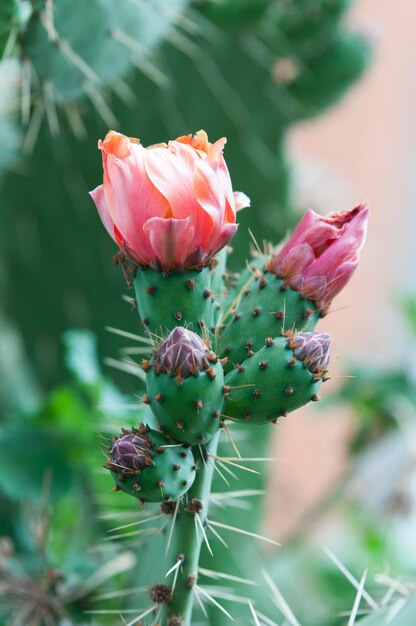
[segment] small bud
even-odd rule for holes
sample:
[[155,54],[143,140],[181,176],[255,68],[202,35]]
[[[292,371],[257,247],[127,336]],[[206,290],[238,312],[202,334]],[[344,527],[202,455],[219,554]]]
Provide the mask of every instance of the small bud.
[[322,333],[307,332],[303,333],[298,333],[294,335],[291,341],[291,347],[296,358],[304,362],[312,373],[318,373],[327,369],[329,360],[331,339],[329,333]]
[[129,433],[119,436],[113,443],[110,452],[109,466],[117,472],[125,476],[130,476],[134,475],[143,469],[152,464],[152,458],[149,452],[151,445],[148,439],[138,434]]
[[210,354],[209,348],[197,334],[183,327],[176,327],[170,333],[162,342],[156,357],[156,366],[160,372],[171,374],[185,378],[189,377],[197,371],[206,370],[210,368],[209,358]]

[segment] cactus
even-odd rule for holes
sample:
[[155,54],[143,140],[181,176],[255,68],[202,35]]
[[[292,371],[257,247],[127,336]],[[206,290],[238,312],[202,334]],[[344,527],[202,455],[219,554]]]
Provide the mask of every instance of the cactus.
[[[153,357],[143,360],[147,392],[142,399],[153,416],[149,421],[158,431],[143,425],[124,432],[113,441],[107,465],[119,489],[146,502],[161,502],[162,513],[172,518],[166,549],[166,577],[175,572],[172,586],[161,578],[148,590],[152,605],[134,620],[139,621],[151,612],[162,626],[191,626],[193,599],[201,590],[198,584],[198,563],[203,540],[211,551],[205,529],[216,523],[207,516],[220,432],[228,429],[227,421],[241,421],[250,426],[270,422],[318,398],[317,391],[326,378],[331,338],[326,333],[304,332],[295,326],[309,318],[315,321],[352,274],[357,264],[359,251],[364,240],[368,208],[322,218],[308,212],[284,247],[269,256],[266,276],[257,267],[254,288],[244,301],[257,303],[262,296],[269,320],[271,309],[289,294],[287,313],[292,329],[283,332],[283,315],[273,320],[273,327],[259,313],[243,315],[237,347],[249,337],[256,338],[235,368],[224,377],[227,360],[217,358],[208,335],[215,316],[222,320],[220,296],[215,303],[211,292],[214,267],[220,268],[214,284],[220,294],[224,293],[225,251],[217,262],[218,240],[224,248],[236,230],[236,209],[239,202],[248,202],[244,194],[232,192],[230,178],[222,155],[223,139],[211,144],[204,131],[145,149],[137,140],[111,131],[99,146],[103,151],[104,182],[91,193],[105,227],[120,249],[119,257],[127,278],[135,283],[138,310],[153,346]],[[169,333],[155,344],[158,329]],[[250,317],[260,320],[252,331]],[[218,328],[212,328],[212,341],[218,337]],[[311,283],[320,287],[312,293]],[[263,338],[270,328],[271,336]]]
[[304,298],[302,294],[286,286],[283,279],[271,273],[267,274],[258,270],[252,276],[250,280],[236,296],[235,305],[223,319],[224,329],[220,330],[219,353],[229,359],[227,370],[233,365],[240,364],[248,357],[257,352],[264,344],[266,338],[279,336],[282,331],[294,329],[313,329],[320,316],[320,312],[312,301]]
[[177,501],[194,483],[196,467],[192,451],[184,447],[170,447],[164,436],[141,425],[139,429],[125,430],[113,441],[106,466],[110,471],[118,489],[138,498],[143,502]]
[[184,273],[172,272],[168,274],[150,269],[137,269],[133,280],[135,289],[138,311],[143,324],[148,332],[160,337],[177,325],[188,325],[194,332],[205,333],[212,330],[214,309],[213,305],[214,299],[211,293],[211,269],[207,267],[199,271],[195,270]]
[[224,376],[222,364],[205,343],[196,334],[177,326],[162,343],[153,364],[148,362],[145,365],[147,373],[146,379],[147,391],[146,401],[149,402],[162,431],[177,441],[192,445],[208,442],[220,427],[224,397]]
[[309,402],[319,400],[317,393],[324,378],[329,355],[329,335],[322,333],[287,333],[287,337],[268,338],[264,347],[256,352],[252,357],[247,359],[226,376],[225,380],[228,398],[224,408],[224,414],[227,418],[258,424],[272,422]]

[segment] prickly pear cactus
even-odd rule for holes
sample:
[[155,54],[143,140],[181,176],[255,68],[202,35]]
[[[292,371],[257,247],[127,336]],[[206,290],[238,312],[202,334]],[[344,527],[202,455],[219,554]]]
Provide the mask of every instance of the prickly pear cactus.
[[[354,271],[365,235],[369,207],[359,204],[354,210],[322,217],[310,210],[282,248],[271,250],[266,262],[260,258],[247,267],[252,276],[232,277],[226,294],[226,245],[236,231],[236,209],[250,202],[245,194],[232,191],[231,180],[222,154],[224,139],[211,143],[204,131],[180,137],[168,143],[144,148],[137,139],[110,131],[99,147],[103,154],[104,182],[90,193],[105,227],[120,249],[118,260],[130,285],[134,284],[138,309],[151,353],[142,362],[147,392],[142,397],[150,422],[124,431],[113,440],[106,465],[120,490],[146,503],[160,502],[158,518],[167,516],[169,525],[163,562],[152,555],[152,586],[148,589],[150,606],[132,621],[141,623],[145,617],[162,626],[191,626],[194,604],[206,601],[229,614],[199,581],[202,544],[212,553],[207,531],[223,541],[218,529],[240,533],[238,528],[217,521],[210,508],[213,472],[230,471],[226,463],[241,469],[245,464],[232,437],[234,422],[243,422],[247,428],[262,428],[319,397],[317,393],[327,376],[330,348],[330,335],[311,330]],[[237,457],[221,457],[217,447],[222,431],[229,440]]]
[[116,437],[112,444],[106,466],[110,470],[116,484],[116,488],[136,497],[145,502],[175,501],[186,493],[194,481],[196,468],[192,451],[185,447],[171,447],[160,433],[153,431],[141,424],[138,429],[134,428],[130,431],[124,430],[120,436]]

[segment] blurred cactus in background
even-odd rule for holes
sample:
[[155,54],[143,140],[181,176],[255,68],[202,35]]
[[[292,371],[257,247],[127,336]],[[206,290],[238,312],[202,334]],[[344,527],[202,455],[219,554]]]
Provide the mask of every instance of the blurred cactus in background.
[[366,68],[369,48],[363,35],[349,32],[342,20],[350,4],[348,0],[247,1],[123,0],[95,0],[87,3],[80,0],[40,0],[33,2],[7,0],[0,15],[0,32],[3,57],[0,66],[0,82],[10,104],[0,111],[0,136],[5,138],[1,158],[3,207],[0,240],[0,282],[4,311],[21,326],[30,359],[43,386],[53,384],[62,376],[58,335],[67,327],[92,326],[98,330],[100,350],[106,354],[114,352],[116,342],[102,330],[108,324],[125,328],[134,323],[127,308],[120,312],[114,296],[122,291],[122,280],[106,263],[112,247],[99,239],[99,222],[85,193],[98,174],[90,138],[103,135],[105,128],[119,124],[126,132],[141,129],[145,143],[157,141],[161,135],[176,136],[202,126],[229,139],[228,162],[235,172],[236,187],[244,187],[252,199],[254,210],[242,215],[234,263],[238,265],[249,240],[248,229],[256,221],[257,238],[282,236],[292,223],[289,166],[284,152],[285,135],[292,124],[317,114],[338,99]]

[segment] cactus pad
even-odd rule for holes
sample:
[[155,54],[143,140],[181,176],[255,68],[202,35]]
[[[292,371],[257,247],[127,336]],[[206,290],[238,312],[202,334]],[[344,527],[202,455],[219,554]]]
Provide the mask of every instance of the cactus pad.
[[[317,346],[310,351],[302,353],[303,360],[294,356],[299,343],[292,340],[303,335],[299,334],[273,339],[267,339],[266,344],[250,358],[246,359],[243,366],[237,367],[225,377],[225,381],[229,396],[224,407],[224,415],[234,420],[260,424],[272,421],[306,404],[311,400],[317,400],[317,392],[322,382],[322,378],[325,372],[319,369],[312,355]],[[316,333],[304,333],[309,336]]]
[[232,365],[241,364],[249,357],[263,346],[266,337],[276,337],[286,330],[312,330],[320,316],[320,312],[312,301],[306,299],[298,292],[284,285],[283,279],[277,277],[271,272],[265,273],[258,271],[249,285],[241,291],[239,300],[224,321],[226,325],[220,333],[218,353],[229,358],[228,371]]
[[137,269],[134,281],[138,311],[143,324],[149,332],[159,336],[164,336],[166,332],[177,326],[186,326],[198,334],[207,334],[211,329],[213,318],[213,297],[211,293],[211,271],[208,266],[199,271],[173,272],[167,274],[150,269]]
[[191,486],[195,478],[195,463],[192,451],[184,446],[170,446],[165,436],[140,425],[139,429],[125,430],[113,442],[106,465],[111,472],[117,488],[146,502],[159,502],[165,500],[176,500],[184,494]]

